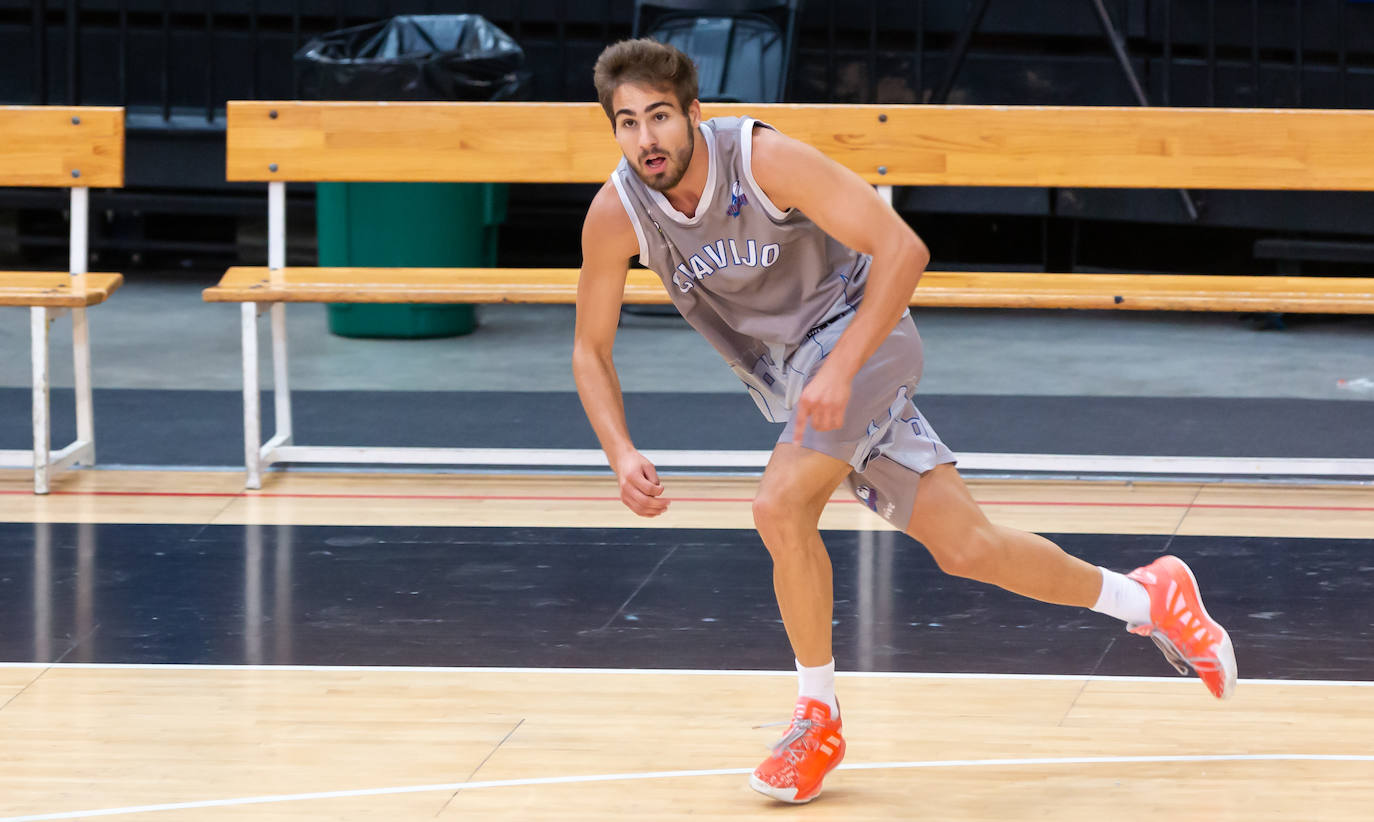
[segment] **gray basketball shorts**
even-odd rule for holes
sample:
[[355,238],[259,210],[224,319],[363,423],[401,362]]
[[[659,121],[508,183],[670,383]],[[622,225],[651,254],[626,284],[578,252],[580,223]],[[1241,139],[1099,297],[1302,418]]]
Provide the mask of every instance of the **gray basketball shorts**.
[[[914,322],[908,312],[854,378],[843,425],[837,430],[820,432],[808,427],[803,436],[802,445],[849,463],[854,470],[847,478],[849,488],[862,503],[904,532],[908,526],[921,475],[942,463],[954,463],[957,459],[914,405],[914,395],[923,370],[923,346]],[[816,331],[788,360],[788,371],[799,385],[789,385],[788,398],[798,397],[852,319],[852,313]],[[792,443],[794,424],[789,418],[778,441]]]

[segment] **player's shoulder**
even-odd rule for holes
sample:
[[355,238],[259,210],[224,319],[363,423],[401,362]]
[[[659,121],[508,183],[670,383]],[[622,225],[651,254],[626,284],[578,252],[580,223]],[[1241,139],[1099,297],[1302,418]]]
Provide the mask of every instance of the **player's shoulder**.
[[772,145],[780,139],[790,140],[773,126],[747,114],[714,117],[702,121],[702,125],[719,136],[726,136],[731,139],[740,141],[749,140],[755,151],[760,144],[760,136],[764,144]]
[[607,180],[597,192],[588,209],[583,228],[583,241],[585,246],[589,241],[604,247],[608,246],[616,250],[625,249],[627,258],[638,252],[638,242],[631,219],[621,199],[620,193],[612,180]]
[[756,164],[760,159],[766,162],[788,162],[811,153],[807,144],[758,121],[753,121],[750,136],[752,158]]
[[759,124],[751,129],[750,172],[757,186],[781,211],[799,205],[800,193],[811,185],[824,160],[823,155],[806,143],[781,133],[770,127]]

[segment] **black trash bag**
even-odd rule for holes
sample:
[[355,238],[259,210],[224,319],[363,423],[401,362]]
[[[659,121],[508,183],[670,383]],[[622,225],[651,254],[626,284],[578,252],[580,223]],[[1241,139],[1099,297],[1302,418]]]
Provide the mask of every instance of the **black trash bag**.
[[302,98],[318,100],[439,100],[492,101],[526,99],[532,73],[523,70],[524,51],[512,38],[479,14],[455,15],[401,15],[383,21],[327,33],[309,41],[294,57],[302,73]]

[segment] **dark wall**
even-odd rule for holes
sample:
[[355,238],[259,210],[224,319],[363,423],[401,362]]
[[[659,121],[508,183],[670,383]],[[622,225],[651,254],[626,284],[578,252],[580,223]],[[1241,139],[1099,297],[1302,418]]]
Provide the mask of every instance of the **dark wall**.
[[[603,45],[631,34],[635,6],[632,0],[54,0],[0,0],[0,103],[120,104],[129,107],[128,190],[97,193],[96,248],[111,253],[171,254],[217,264],[227,257],[259,254],[263,199],[254,186],[230,186],[223,181],[223,109],[225,99],[294,98],[301,85],[291,56],[311,35],[400,13],[478,13],[502,27],[526,49],[534,100],[592,100],[591,66]],[[960,35],[976,3],[969,0],[805,0],[800,17],[789,99],[812,102],[1135,105],[1129,80],[1115,58],[1090,0],[992,0],[956,74]],[[1271,235],[1360,236],[1374,234],[1374,198],[1356,194],[1193,192],[1191,213],[1177,191],[899,189],[896,204],[919,229],[937,234],[936,258],[944,263],[1130,267],[1145,257],[1167,269],[1247,270],[1252,240]],[[1104,0],[1143,91],[1151,105],[1374,108],[1374,3],[1345,0]],[[575,264],[577,224],[588,197],[586,187],[515,186],[502,263]],[[24,248],[60,247],[64,233],[54,193],[0,189],[0,235],[8,226]],[[293,249],[308,257],[313,192],[301,185],[292,191]],[[536,252],[518,241],[531,230],[552,238]]]
[[[0,100],[9,103],[105,103],[214,113],[226,99],[291,98],[299,89],[290,54],[313,34],[403,13],[477,13],[511,33],[528,52],[536,100],[591,99],[590,67],[604,43],[630,35],[634,10],[633,0],[150,0],[0,0],[0,50],[7,70],[0,74]],[[1158,105],[1374,107],[1374,2],[1351,0],[1103,0],[1126,43],[1151,102]],[[943,79],[954,43],[974,3],[963,0],[804,0],[800,21],[793,99],[803,101],[912,103],[928,100]],[[1020,104],[1134,104],[1128,86],[1117,68],[1089,0],[992,0],[949,102]],[[75,7],[77,26],[68,27],[68,9]]]

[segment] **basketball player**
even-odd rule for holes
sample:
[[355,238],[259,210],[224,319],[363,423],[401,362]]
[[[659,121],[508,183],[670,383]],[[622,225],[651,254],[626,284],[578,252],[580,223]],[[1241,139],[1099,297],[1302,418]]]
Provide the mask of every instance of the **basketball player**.
[[583,229],[573,368],[584,408],[619,481],[623,503],[641,517],[659,516],[670,505],[654,467],[631,443],[612,354],[629,257],[658,273],[678,310],[723,356],[768,419],[785,424],[762,478],[753,507],[754,522],[773,561],[775,594],[799,673],[799,693],[789,730],[749,780],[752,788],[784,802],[808,803],[845,752],[831,646],[832,570],[817,527],[821,510],[842,481],[865,504],[925,546],[944,572],[996,585],[1041,601],[1088,608],[1122,619],[1133,633],[1152,636],[1181,674],[1194,669],[1215,697],[1228,697],[1236,683],[1236,666],[1229,636],[1204,610],[1195,580],[1183,561],[1167,556],[1125,575],[1086,564],[1040,536],[989,523],[955,469],[953,456],[912,402],[922,370],[922,345],[907,306],[930,256],[924,243],[862,179],[810,147],[746,116],[701,121],[695,67],[682,51],[648,40],[630,40],[607,47],[595,66],[595,85],[624,158],[591,203]]

